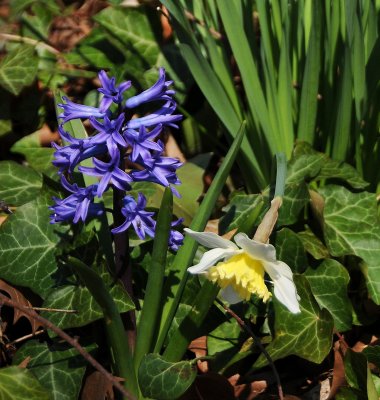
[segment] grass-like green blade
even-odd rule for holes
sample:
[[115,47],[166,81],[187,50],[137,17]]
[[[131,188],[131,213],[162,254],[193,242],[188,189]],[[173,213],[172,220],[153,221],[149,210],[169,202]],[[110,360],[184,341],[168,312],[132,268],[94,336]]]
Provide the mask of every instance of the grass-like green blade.
[[246,94],[251,114],[259,121],[263,129],[270,148],[275,152],[276,146],[275,133],[274,133],[269,119],[268,108],[265,99],[257,67],[245,34],[243,21],[238,10],[239,5],[235,2],[226,2],[222,0],[216,0],[226,33],[240,71]]
[[342,68],[342,75],[340,79],[338,91],[338,106],[335,130],[333,138],[332,158],[339,160],[345,160],[350,143],[350,129],[351,123],[352,101],[352,80],[351,57],[351,52],[350,48],[347,44],[344,55],[344,62]]
[[309,142],[307,143],[313,144],[315,135],[315,129],[317,110],[317,100],[320,66],[321,25],[321,2],[317,1],[312,3],[313,15],[313,21],[309,41],[304,74],[302,82],[302,89],[300,103],[300,107],[298,127],[297,138]]
[[165,270],[169,236],[171,227],[173,203],[173,197],[170,188],[166,188],[162,200],[158,215],[152,254],[152,260],[149,271],[143,306],[138,327],[138,333],[134,355],[134,361],[137,372],[144,355],[151,352],[154,339],[158,332],[157,325],[160,319],[160,314],[162,310],[162,303],[161,301]]
[[128,345],[128,341],[120,315],[116,305],[113,299],[100,276],[95,271],[79,260],[73,257],[69,257],[68,261],[90,292],[103,311],[106,332],[111,349],[111,356],[116,375],[125,379],[125,386],[133,395],[137,395],[138,391],[138,387],[136,375],[133,366],[132,352]]
[[[239,152],[246,129],[246,124],[244,121],[238,133],[235,138],[233,143],[216,175],[191,224],[190,228],[196,231],[203,231],[224,185],[230,170]],[[174,299],[167,301],[164,308],[163,315],[162,324],[159,337],[155,347],[154,352],[160,352],[173,319],[177,310],[184,288],[186,284],[188,275],[187,270],[193,260],[198,245],[196,241],[190,237],[186,237],[183,245],[179,250],[172,264],[180,268],[181,280],[179,284],[173,284],[169,289],[176,294]]]

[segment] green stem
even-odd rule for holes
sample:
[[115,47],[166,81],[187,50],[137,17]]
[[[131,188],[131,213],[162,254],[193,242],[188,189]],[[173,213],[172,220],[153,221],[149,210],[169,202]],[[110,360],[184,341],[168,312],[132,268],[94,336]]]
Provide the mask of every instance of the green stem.
[[162,301],[161,301],[168,245],[168,241],[171,227],[173,201],[173,197],[170,188],[166,188],[163,197],[157,219],[157,225],[156,229],[152,255],[152,260],[149,271],[147,284],[145,292],[144,303],[141,313],[138,329],[137,341],[134,356],[134,364],[137,371],[144,355],[152,351],[152,345],[155,335],[157,335],[157,325],[160,319],[160,315],[162,311]]
[[274,197],[283,197],[284,195],[285,187],[287,172],[287,162],[286,158],[285,153],[281,152],[282,153],[276,153],[276,180]]
[[167,347],[163,355],[166,361],[175,362],[181,360],[186,351],[189,344],[196,337],[203,322],[219,291],[219,287],[215,284],[209,281],[205,281],[196,298],[193,306],[171,338]]
[[125,379],[125,386],[135,397],[138,393],[138,389],[137,380],[133,366],[132,352],[130,350],[121,317],[116,305],[105,285],[102,279],[95,271],[79,260],[73,257],[69,257],[68,261],[75,269],[81,279],[103,311],[106,331],[110,347],[111,358],[115,374]]
[[[216,202],[221,192],[235,159],[239,152],[241,143],[245,134],[246,128],[246,123],[244,120],[222,164],[191,223],[190,228],[196,231],[202,231],[206,225]],[[174,299],[168,301],[165,305],[163,313],[163,324],[160,330],[160,334],[153,352],[160,352],[179,305],[188,277],[187,269],[193,260],[198,244],[190,237],[186,237],[183,245],[179,250],[173,264],[179,267],[181,276],[179,285],[175,286],[174,283],[171,287],[175,294]]]

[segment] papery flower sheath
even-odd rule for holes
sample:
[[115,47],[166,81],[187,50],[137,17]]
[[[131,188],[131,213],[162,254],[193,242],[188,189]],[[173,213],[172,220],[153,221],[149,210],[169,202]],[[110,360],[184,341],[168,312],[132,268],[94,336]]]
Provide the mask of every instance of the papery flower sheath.
[[214,233],[198,232],[185,228],[186,233],[202,245],[212,249],[204,253],[199,263],[189,268],[188,272],[195,274],[205,273],[209,280],[216,282],[223,290],[222,295],[225,300],[232,304],[245,300],[249,300],[252,294],[255,294],[265,302],[270,298],[271,294],[265,284],[264,279],[265,272],[270,276],[274,286],[274,294],[279,301],[288,308],[291,313],[300,313],[299,300],[293,278],[293,274],[289,266],[283,262],[276,260],[276,251],[274,246],[249,239],[245,233],[238,233],[234,238],[235,243],[221,237]]

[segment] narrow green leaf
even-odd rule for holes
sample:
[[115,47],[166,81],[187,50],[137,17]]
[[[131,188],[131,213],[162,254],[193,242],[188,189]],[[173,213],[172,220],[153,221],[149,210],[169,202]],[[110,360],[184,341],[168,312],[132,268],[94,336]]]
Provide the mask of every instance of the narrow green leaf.
[[93,269],[89,267],[79,260],[73,257],[69,257],[68,261],[74,268],[102,310],[105,322],[105,327],[110,347],[111,360],[116,374],[125,379],[125,387],[130,391],[132,395],[137,395],[139,390],[138,388],[137,379],[133,366],[133,358],[122,320],[121,321],[120,313],[112,296],[105,284],[101,276]]
[[302,82],[302,88],[300,100],[300,106],[298,126],[297,137],[298,139],[307,141],[308,143],[313,144],[315,137],[315,132],[317,109],[317,99],[319,82],[320,64],[320,51],[322,32],[321,21],[322,17],[321,2],[317,1],[312,1],[312,24],[307,53],[304,74]]
[[[173,264],[179,267],[181,279],[179,284],[168,281],[168,285],[171,285],[170,290],[174,292],[175,296],[173,300],[169,300],[164,306],[162,324],[160,330],[160,334],[155,348],[155,352],[159,352],[165,340],[166,336],[179,304],[188,277],[187,270],[193,260],[198,244],[190,237],[186,237],[183,245],[179,250],[176,256]],[[238,154],[245,132],[246,124],[244,121],[233,143],[224,160],[213,181],[200,206],[197,213],[194,218],[190,228],[196,231],[203,231],[218,197],[228,176],[230,170]]]
[[197,374],[197,370],[194,363],[187,361],[183,361],[176,363],[169,362],[157,354],[148,354],[143,357],[138,374],[139,383],[143,394],[146,397],[159,400],[174,400],[178,398],[188,389],[195,379]]
[[338,101],[336,123],[333,138],[332,158],[339,160],[345,160],[348,153],[350,142],[350,128],[351,122],[352,100],[352,78],[351,55],[351,51],[350,47],[346,46],[344,54],[344,59],[342,67],[342,75],[340,78],[337,96],[337,103]]
[[136,345],[134,352],[134,359],[135,367],[138,368],[144,355],[153,350],[154,340],[158,333],[158,326],[162,311],[162,291],[164,279],[168,246],[168,241],[170,233],[172,217],[173,197],[170,188],[166,188],[163,197],[158,215],[152,254],[152,262],[148,274],[148,280],[145,291],[144,302],[140,317],[138,328],[139,334],[137,338]]
[[[75,282],[72,284],[67,283],[50,291],[43,304],[44,308],[49,308],[75,310],[76,313],[43,312],[43,316],[48,319],[56,325],[63,329],[78,327],[84,326],[103,317],[102,309],[86,287]],[[114,280],[103,265],[94,267],[109,291],[120,313],[129,311],[134,309],[134,304],[120,283],[115,284]]]

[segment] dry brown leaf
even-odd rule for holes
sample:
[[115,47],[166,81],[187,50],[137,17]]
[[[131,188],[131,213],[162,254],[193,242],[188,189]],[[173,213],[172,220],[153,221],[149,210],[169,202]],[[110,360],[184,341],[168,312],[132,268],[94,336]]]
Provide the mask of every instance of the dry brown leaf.
[[[197,358],[199,357],[203,357],[207,355],[207,336],[202,336],[192,341],[188,347],[188,349],[194,353]],[[198,360],[197,363],[198,368],[200,372],[204,373],[208,372],[208,362],[206,361]]]
[[345,384],[346,380],[345,379],[345,375],[343,358],[347,348],[344,342],[338,340],[334,344],[334,363],[332,379],[331,387],[330,392],[326,400],[334,399],[336,394],[341,386]]
[[81,396],[81,400],[114,400],[114,395],[112,383],[107,379],[104,375],[97,371],[94,371],[86,377]]
[[211,399],[224,400],[235,400],[233,387],[224,376],[212,372],[208,372],[208,373],[197,376],[196,380],[186,393],[180,397],[180,400],[198,400],[202,399],[207,400]]
[[25,358],[18,366],[20,368],[27,368],[28,365],[31,359],[31,357],[29,356]]
[[[32,307],[32,304],[26,299],[22,293],[2,280],[0,278],[0,290],[8,294],[11,299],[21,305],[27,307]],[[37,320],[33,319],[26,314],[19,310],[14,308],[14,313],[13,324],[15,324],[22,316],[28,319],[30,323],[32,328],[32,332],[35,333],[40,326],[41,326]],[[30,309],[31,312],[37,314],[34,310]]]
[[167,156],[176,158],[183,163],[187,161],[184,155],[180,149],[175,139],[171,133],[167,136],[167,140],[165,144],[165,152]]
[[266,390],[268,386],[267,381],[263,380],[250,382],[250,383],[241,384],[237,384],[240,377],[239,373],[227,378],[234,388],[234,394],[236,399],[252,400],[258,396]]

